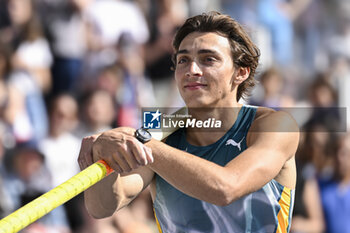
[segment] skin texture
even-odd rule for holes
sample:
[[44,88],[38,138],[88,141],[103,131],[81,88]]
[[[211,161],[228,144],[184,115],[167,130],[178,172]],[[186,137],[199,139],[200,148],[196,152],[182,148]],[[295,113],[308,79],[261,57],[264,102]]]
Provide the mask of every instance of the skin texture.
[[[274,178],[283,185],[294,190],[296,177],[294,156],[299,139],[298,127],[295,122],[288,114],[265,108],[259,108],[254,121],[247,135],[247,142],[248,148],[224,167],[169,146],[159,141],[153,139],[145,144],[139,143],[133,136],[135,130],[131,128],[119,128],[108,131],[93,139],[84,139],[82,144],[88,145],[80,151],[79,162],[82,168],[99,159],[105,159],[110,166],[120,172],[110,176],[85,192],[86,207],[93,216],[99,218],[109,216],[119,209],[126,205],[150,184],[153,198],[155,194],[154,173],[158,174],[171,184],[183,192],[193,197],[213,204],[225,206],[245,195],[258,190]],[[238,112],[241,106],[236,100],[237,88],[249,75],[250,69],[233,66],[228,39],[215,33],[202,33],[194,32],[185,37],[180,46],[177,56],[177,64],[175,72],[175,78],[181,95],[188,107],[212,107],[210,112],[191,110],[191,115],[200,119],[212,117],[223,122],[223,130],[219,132],[214,132],[208,137],[207,132],[187,130],[187,139],[190,144],[201,146],[208,145],[217,141],[236,121]],[[217,109],[220,107],[229,107],[237,109],[231,114],[223,114]]]
[[303,196],[302,196],[305,206],[307,213],[308,218],[301,216],[293,216],[293,223],[291,227],[291,232],[319,233],[324,232],[325,228],[324,218],[323,216],[323,212],[318,184],[316,179],[310,179],[306,181]]
[[233,79],[235,70],[232,59],[230,55],[230,46],[228,40],[224,37],[220,36],[215,33],[196,33],[198,32],[189,34],[182,42],[177,53],[177,63],[175,72],[175,76],[178,88],[182,97],[185,101],[188,107],[235,107],[238,105],[232,100],[236,97],[236,92],[232,90],[234,79]]

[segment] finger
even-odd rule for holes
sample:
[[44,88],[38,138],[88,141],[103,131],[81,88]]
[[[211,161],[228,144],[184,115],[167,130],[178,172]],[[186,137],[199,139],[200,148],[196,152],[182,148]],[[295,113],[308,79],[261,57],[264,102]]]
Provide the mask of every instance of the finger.
[[131,144],[128,148],[130,148],[131,152],[132,153],[134,158],[137,162],[137,164],[142,166],[147,165],[147,161],[146,156],[142,148],[143,146],[135,137],[132,142],[132,146]]
[[80,169],[83,170],[91,165],[93,163],[90,163],[85,160],[81,160],[79,164]]
[[110,163],[106,161],[109,166],[117,173],[123,173],[123,171],[121,167],[116,163]]
[[131,171],[131,168],[124,157],[122,152],[120,152],[120,149],[117,153],[113,153],[112,156],[112,157],[114,161],[114,163],[116,163],[120,167],[122,172],[127,172]]
[[92,145],[92,142],[90,141],[85,141],[85,143],[83,142],[82,148],[79,155],[79,158],[86,163],[88,164],[86,165],[91,165],[93,162]]
[[88,153],[86,153],[85,158],[85,162],[86,162],[88,166],[94,163],[93,159],[92,152]]
[[140,165],[136,158],[137,158],[137,154],[135,154],[133,149],[136,146],[134,145],[130,146],[128,146],[127,149],[126,154],[124,154],[124,157],[131,168],[134,169],[138,168]]
[[154,161],[154,159],[151,148],[147,147],[148,146],[144,146],[143,148],[145,152],[148,163],[153,163]]
[[141,146],[137,145],[135,145],[135,146],[131,148],[132,152],[134,156],[137,161],[138,165],[142,166],[147,165],[147,161],[146,156]]
[[125,142],[126,143],[121,146],[122,147],[120,151],[123,155],[125,159],[128,163],[130,167],[134,169],[140,166],[135,156],[137,156],[138,155],[133,153],[133,149],[136,145],[134,144],[138,142],[138,141],[135,137],[131,136],[133,137],[127,137]]
[[93,163],[92,152],[92,145],[93,143],[91,139],[87,137],[82,140],[81,147],[78,158],[78,163],[81,169],[83,169]]
[[82,161],[79,161],[79,164],[80,170],[84,170],[87,166],[84,160],[80,160]]

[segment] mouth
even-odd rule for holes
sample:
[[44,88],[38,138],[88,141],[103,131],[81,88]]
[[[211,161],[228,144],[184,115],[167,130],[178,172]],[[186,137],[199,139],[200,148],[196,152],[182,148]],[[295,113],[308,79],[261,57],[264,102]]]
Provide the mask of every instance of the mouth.
[[207,85],[202,83],[197,83],[198,82],[194,83],[188,83],[183,87],[186,89],[191,90],[195,90],[200,89],[204,87],[207,87]]

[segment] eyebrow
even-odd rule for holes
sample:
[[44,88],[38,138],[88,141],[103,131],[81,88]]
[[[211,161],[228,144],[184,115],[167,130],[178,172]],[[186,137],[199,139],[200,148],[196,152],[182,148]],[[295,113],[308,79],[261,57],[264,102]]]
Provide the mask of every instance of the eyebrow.
[[[219,53],[214,50],[208,49],[202,49],[198,51],[198,54],[204,54],[206,53],[217,54]],[[186,49],[182,49],[184,50],[179,50],[176,54],[176,56],[180,54],[187,54],[190,52]]]

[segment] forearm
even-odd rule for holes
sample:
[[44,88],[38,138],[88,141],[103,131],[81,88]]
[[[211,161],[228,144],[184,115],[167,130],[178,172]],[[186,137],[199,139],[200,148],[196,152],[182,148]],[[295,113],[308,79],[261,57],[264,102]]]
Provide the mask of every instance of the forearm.
[[143,189],[149,185],[153,178],[154,172],[145,166],[148,163],[153,161],[150,149],[147,148],[134,137],[134,129],[125,127],[107,131],[100,135],[94,135],[83,139],[81,149],[78,160],[80,168],[84,169],[92,163],[101,159],[105,161],[110,167],[116,171],[96,184],[85,192],[85,202],[89,213],[96,218],[102,218],[110,216],[116,211],[130,203]]
[[113,186],[116,181],[118,175],[117,173],[113,173],[108,176],[85,191],[84,194],[85,205],[89,214],[95,218],[104,218],[112,215],[115,211],[117,207],[117,200],[114,193]]
[[164,178],[168,182],[181,191],[195,198],[211,203],[219,205],[227,205],[234,199],[234,189],[233,184],[234,176],[225,170],[225,168],[216,164],[185,152],[171,147],[161,142],[154,140],[152,140],[145,145],[150,147],[152,150],[154,158],[154,163],[148,165],[152,170]]
[[152,170],[162,177],[169,183],[183,192],[195,198],[217,205],[227,205],[244,196],[259,189],[278,175],[290,155],[270,146],[261,145],[251,146],[229,162],[225,166],[221,166],[212,162],[169,146],[156,140],[152,140],[145,144],[152,149],[154,159],[154,163],[148,165]]
[[126,206],[140,193],[151,183],[154,174],[153,171],[146,167],[140,167],[132,172],[121,175],[116,173],[113,173],[86,191],[85,192],[85,203],[89,213],[96,218],[102,218],[106,217],[111,216],[114,212],[119,210]]

